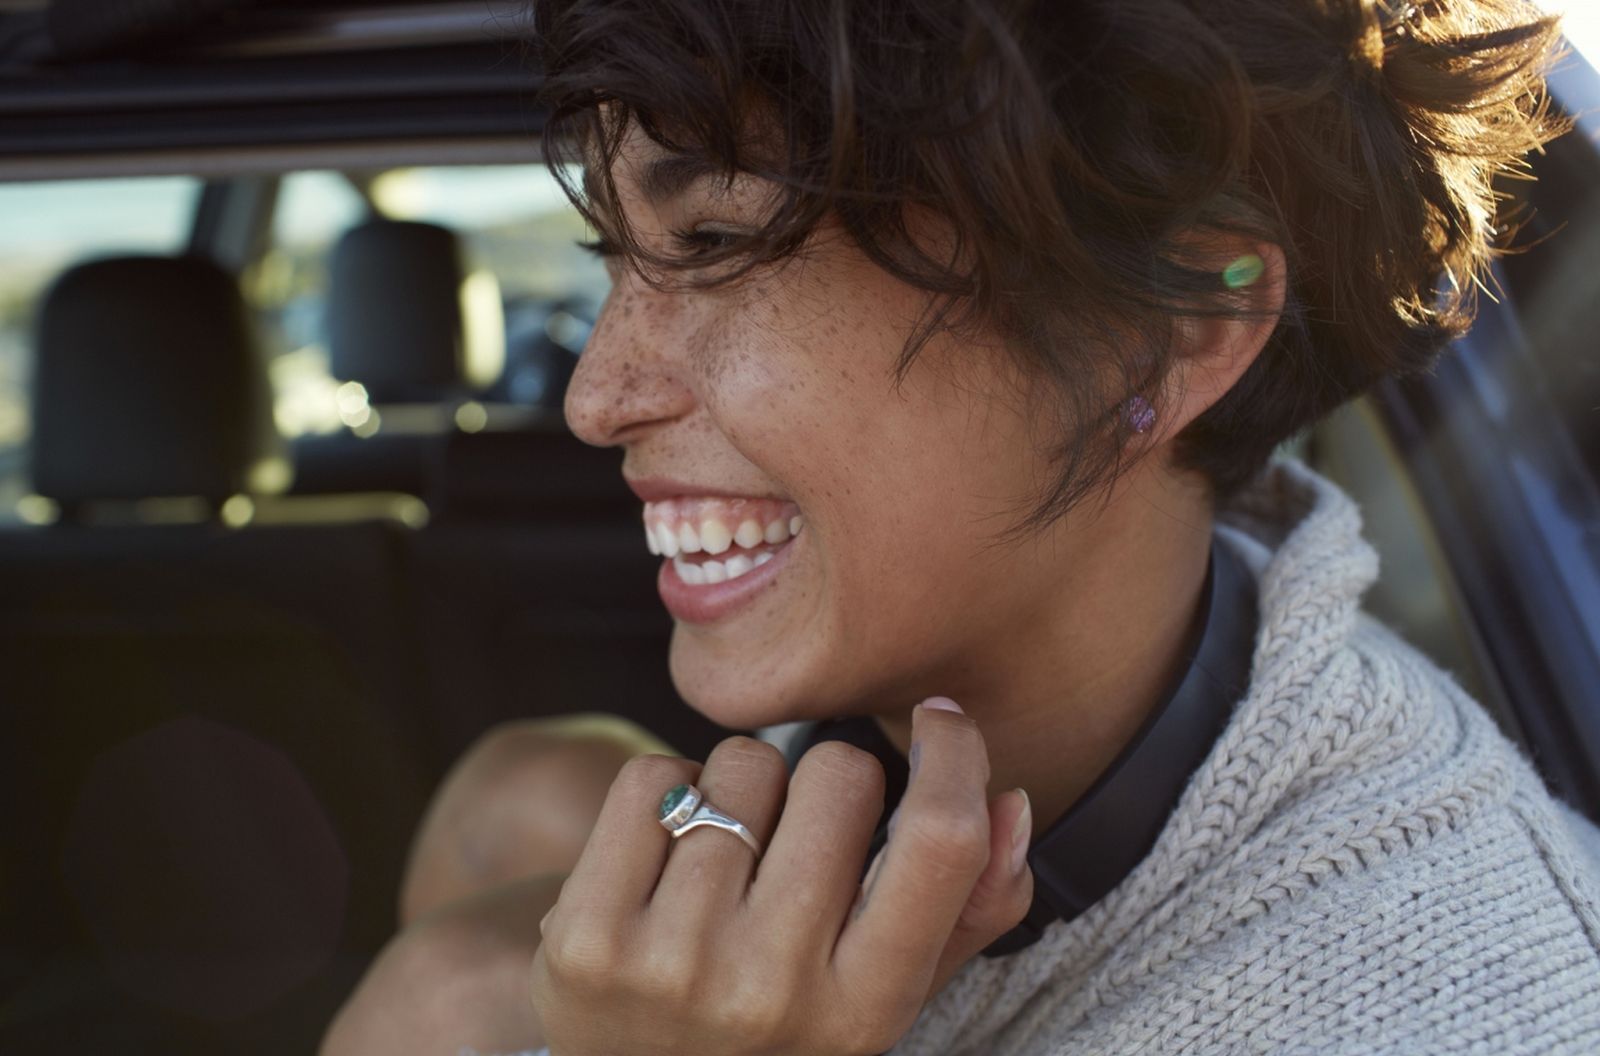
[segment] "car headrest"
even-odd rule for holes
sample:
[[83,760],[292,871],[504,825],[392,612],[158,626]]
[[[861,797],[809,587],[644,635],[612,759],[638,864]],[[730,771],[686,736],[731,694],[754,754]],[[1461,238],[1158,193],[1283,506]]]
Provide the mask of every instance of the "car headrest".
[[66,271],[46,294],[38,317],[33,405],[32,474],[34,491],[67,505],[109,499],[190,496],[219,500],[246,489],[248,475],[259,457],[271,451],[270,387],[237,283],[228,272],[204,258],[125,257],[83,263]]
[[362,383],[372,403],[431,402],[460,391],[465,385],[465,336],[460,294],[465,275],[460,245],[453,231],[431,224],[379,219],[365,222],[344,233],[332,256],[327,312],[327,331],[331,372],[337,379]]

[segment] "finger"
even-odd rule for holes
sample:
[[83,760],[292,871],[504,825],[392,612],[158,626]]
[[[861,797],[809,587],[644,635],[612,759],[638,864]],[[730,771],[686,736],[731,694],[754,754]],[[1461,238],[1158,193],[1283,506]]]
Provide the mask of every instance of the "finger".
[[[703,824],[684,832],[674,841],[652,899],[652,906],[665,906],[693,932],[712,915],[724,913],[744,900],[758,857],[738,835]],[[789,776],[785,758],[776,746],[748,736],[734,736],[721,741],[709,755],[696,786],[708,804],[745,825],[765,850],[781,813]]]
[[[975,722],[963,714],[921,705],[913,710],[910,783],[898,809],[895,829],[869,897],[841,934],[834,958],[837,976],[848,986],[912,988],[919,998],[927,991],[942,952],[989,858],[990,822],[987,794],[989,766],[985,744]],[[904,993],[884,993],[884,999],[904,998]]]
[[856,896],[852,904],[852,915],[859,913],[860,909],[870,895],[886,849],[886,845],[879,849],[873,858],[866,873],[858,886]]
[[1033,877],[1025,856],[1032,834],[1031,808],[1025,792],[1020,787],[995,798],[990,805],[990,844],[988,865],[977,881],[940,958],[926,998],[931,1001],[960,967],[1018,924],[1032,907]]
[[670,833],[660,824],[658,812],[663,795],[676,784],[696,782],[702,765],[692,760],[647,753],[628,760],[615,777],[584,850],[564,886],[559,907],[598,915],[599,927],[615,921],[617,914],[645,911],[667,859],[671,841]]
[[882,764],[870,753],[841,741],[827,741],[814,746],[801,757],[789,782],[787,800],[770,847],[759,866],[749,897],[761,920],[770,920],[781,934],[816,936],[823,951],[829,954],[860,887],[861,870],[884,806],[885,777]]

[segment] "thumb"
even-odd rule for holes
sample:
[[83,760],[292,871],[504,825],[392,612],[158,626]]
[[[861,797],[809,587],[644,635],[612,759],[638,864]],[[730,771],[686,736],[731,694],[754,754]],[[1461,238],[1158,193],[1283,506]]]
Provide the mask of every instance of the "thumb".
[[988,864],[976,883],[940,958],[926,1000],[932,1000],[963,965],[1022,920],[1031,906],[1034,880],[1024,855],[1032,835],[1031,807],[1026,792],[1019,787],[994,798],[990,803],[990,854]]

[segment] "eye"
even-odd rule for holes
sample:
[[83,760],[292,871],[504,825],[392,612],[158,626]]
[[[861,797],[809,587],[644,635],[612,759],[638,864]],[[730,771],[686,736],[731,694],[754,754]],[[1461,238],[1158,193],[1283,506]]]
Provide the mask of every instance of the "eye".
[[698,227],[690,229],[680,229],[672,232],[672,237],[677,246],[688,255],[694,256],[729,248],[737,244],[744,236],[737,232],[713,227]]

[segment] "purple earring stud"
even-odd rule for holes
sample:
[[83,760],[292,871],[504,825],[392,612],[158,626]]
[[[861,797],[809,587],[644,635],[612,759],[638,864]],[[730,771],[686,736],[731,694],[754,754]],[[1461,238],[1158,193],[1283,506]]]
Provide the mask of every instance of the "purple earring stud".
[[1140,395],[1135,395],[1125,402],[1126,412],[1126,420],[1135,433],[1143,433],[1149,430],[1155,419],[1155,412],[1146,399]]

